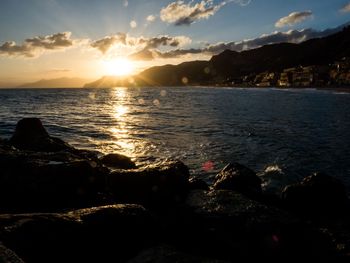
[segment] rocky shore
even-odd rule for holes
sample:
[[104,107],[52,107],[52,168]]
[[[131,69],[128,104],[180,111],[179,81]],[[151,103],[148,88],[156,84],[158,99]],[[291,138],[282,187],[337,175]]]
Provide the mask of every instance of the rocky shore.
[[163,163],[140,168],[129,158],[115,153],[101,157],[95,152],[76,149],[60,139],[50,136],[38,118],[20,119],[12,137],[8,140],[0,139],[0,262],[196,262],[238,262],[256,260],[284,261],[311,260],[318,262],[350,262],[350,208],[348,194],[342,183],[331,176],[320,172],[307,176],[299,183],[286,186],[279,192],[266,191],[259,176],[249,168],[234,162],[227,165],[215,178],[213,185],[209,185],[200,179],[190,175],[189,170],[181,161],[167,161]]

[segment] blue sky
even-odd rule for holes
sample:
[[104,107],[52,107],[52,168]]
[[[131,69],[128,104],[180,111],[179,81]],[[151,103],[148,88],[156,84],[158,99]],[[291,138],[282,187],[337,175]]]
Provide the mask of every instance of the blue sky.
[[[339,26],[350,21],[350,0],[344,0],[233,0],[197,0],[177,2],[172,0],[37,0],[1,0],[0,7],[0,71],[0,80],[21,73],[38,77],[45,71],[44,66],[39,67],[39,63],[47,63],[46,67],[54,68],[47,60],[56,61],[60,68],[69,70],[69,59],[74,59],[83,63],[89,62],[89,56],[94,63],[100,59],[109,59],[124,53],[136,53],[140,51],[151,51],[154,57],[163,58],[163,61],[142,57],[143,62],[142,67],[149,65],[187,60],[201,56],[189,53],[183,57],[176,56],[176,60],[165,61],[171,55],[159,53],[173,49],[182,50],[193,48],[202,48],[222,42],[226,43],[258,38],[264,34],[270,34],[276,31],[285,32],[292,30],[312,29],[318,31]],[[33,54],[28,49],[28,43],[23,46],[24,41],[39,36],[50,36],[63,32],[71,32],[70,35],[64,35],[64,40],[71,39],[73,42],[58,46],[37,45]],[[95,42],[109,36],[114,36],[119,33],[127,34],[126,41],[134,44],[124,44],[121,48],[121,40],[112,39],[113,44],[103,49],[95,43],[95,54],[92,50],[84,51],[82,47],[91,46]],[[185,17],[175,17],[176,13],[168,14],[172,7],[189,11],[197,7],[203,14],[191,18]],[[164,40],[158,46],[149,47],[150,39],[165,35],[171,37],[183,37],[176,40]],[[276,27],[276,22],[282,18],[294,13],[290,19],[280,27]],[[11,51],[3,44],[14,40]],[[24,70],[29,67],[35,67],[38,63],[38,71]],[[214,52],[206,50],[204,58],[208,58]],[[85,77],[90,74],[92,70],[82,69]],[[152,14],[152,22],[145,19]],[[340,10],[348,5],[348,9]],[[96,74],[104,74],[98,70]],[[12,71],[18,66],[17,72]],[[116,52],[118,46],[120,51]]]

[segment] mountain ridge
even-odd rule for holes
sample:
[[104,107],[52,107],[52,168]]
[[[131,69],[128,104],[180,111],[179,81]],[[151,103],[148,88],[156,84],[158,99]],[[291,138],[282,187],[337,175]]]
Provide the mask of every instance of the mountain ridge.
[[235,79],[264,72],[281,72],[285,69],[294,67],[307,66],[324,66],[346,57],[350,57],[350,26],[346,26],[341,31],[323,38],[314,38],[298,44],[290,43],[282,43],[266,45],[258,48],[239,52],[230,50],[226,50],[219,54],[214,56],[208,61],[195,61],[185,62],[178,65],[168,65],[153,67],[145,70],[139,74],[132,77],[132,81],[118,80],[110,84],[108,78],[104,77],[92,83],[85,84],[85,87],[99,87],[100,83],[103,82],[103,87],[118,86],[174,86],[197,85],[212,85],[223,84],[229,79]]

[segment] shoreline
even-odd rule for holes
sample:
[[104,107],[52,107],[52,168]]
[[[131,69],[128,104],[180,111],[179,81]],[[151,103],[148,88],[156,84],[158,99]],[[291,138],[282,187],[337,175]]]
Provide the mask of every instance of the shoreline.
[[[236,262],[240,260],[301,260],[305,258],[329,262],[346,261],[350,257],[350,202],[343,182],[323,173],[315,173],[296,183],[269,189],[263,187],[261,178],[252,170],[236,162],[231,162],[217,173],[211,185],[190,174],[189,168],[179,160],[168,161],[139,168],[129,157],[114,153],[98,157],[95,152],[75,148],[58,138],[50,136],[38,118],[27,118],[19,121],[12,137],[8,140],[0,139],[0,162],[3,172],[0,176],[0,260],[4,250],[7,255],[11,254],[19,262],[45,262],[49,257],[51,262],[62,262],[68,259],[104,262],[113,260],[120,262],[162,262],[175,257],[178,262]],[[285,176],[278,171],[267,171],[265,175],[274,177]],[[309,249],[311,243],[314,249]]]

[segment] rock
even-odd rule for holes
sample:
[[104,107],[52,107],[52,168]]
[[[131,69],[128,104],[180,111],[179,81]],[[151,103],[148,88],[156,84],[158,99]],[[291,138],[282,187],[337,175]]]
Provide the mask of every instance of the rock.
[[294,180],[280,168],[276,165],[271,165],[273,166],[267,166],[264,170],[264,171],[258,174],[259,177],[262,181],[262,190],[263,194],[268,195],[274,195],[280,197],[283,190],[286,186],[296,182]]
[[207,183],[203,180],[196,177],[191,177],[189,180],[189,189],[192,190],[209,190],[209,187]]
[[307,216],[321,216],[332,217],[340,215],[338,214],[349,213],[349,208],[347,193],[345,187],[340,181],[335,178],[322,173],[316,173],[303,179],[302,183],[287,186],[282,193],[282,199],[286,206],[295,211]]
[[14,133],[9,142],[12,145],[19,149],[26,150],[38,151],[43,152],[53,152],[72,149],[68,144],[61,140],[50,136],[43,126],[41,121],[37,118],[24,118],[18,122]]
[[86,206],[96,205],[96,196],[105,190],[105,178],[107,172],[95,162],[78,158],[78,157],[68,153],[52,154],[29,154],[12,150],[0,151],[0,211],[47,211],[51,211],[57,208],[72,208]]
[[129,171],[122,171],[112,172],[108,177],[107,184],[112,192],[119,201],[143,204],[149,206],[168,205],[181,202],[187,194],[188,190],[189,171],[187,166],[179,161],[170,161],[156,166],[151,166],[147,168]]
[[0,243],[0,262],[5,263],[24,263],[24,261],[17,256],[14,252],[4,246]]
[[239,192],[244,194],[248,196],[256,196],[260,194],[262,190],[261,187],[261,179],[257,176],[255,172],[244,166],[238,163],[230,163],[220,171],[220,173],[216,175],[214,183],[214,189],[219,190],[231,190]]
[[[316,230],[312,229],[290,214],[279,209],[264,205],[249,199],[245,196],[236,192],[225,190],[204,191],[198,190],[189,193],[186,203],[192,212],[192,216],[188,216],[186,222],[173,232],[178,233],[178,240],[181,240],[177,245],[183,244],[184,247],[195,247],[190,244],[196,244],[197,251],[203,251],[203,255],[216,257],[220,254],[220,259],[225,259],[233,261],[252,260],[260,260],[267,259],[271,260],[300,259],[306,258],[319,259],[327,259],[333,256],[333,247],[331,241]],[[185,234],[185,238],[181,239]]]
[[42,214],[0,215],[0,237],[6,246],[15,252],[26,262],[122,262],[135,256],[140,250],[153,245],[153,239],[156,238],[156,230],[153,218],[142,206],[136,205],[115,205],[70,211],[66,213]]
[[224,263],[229,261],[220,260],[205,258],[201,256],[188,254],[168,245],[158,245],[160,246],[150,248],[143,251],[136,257],[128,261],[128,263],[190,263],[194,262],[201,263]]
[[136,164],[128,157],[120,154],[114,153],[115,154],[110,154],[106,155],[101,158],[100,159],[101,162],[108,167],[120,169],[134,169],[136,168]]

